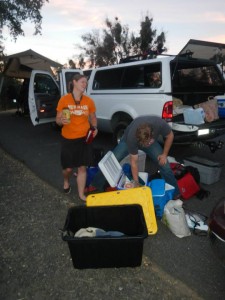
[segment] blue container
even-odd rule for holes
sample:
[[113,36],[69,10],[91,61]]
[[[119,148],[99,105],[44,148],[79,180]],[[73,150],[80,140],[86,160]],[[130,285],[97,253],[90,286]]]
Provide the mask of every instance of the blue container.
[[221,99],[219,98],[217,99],[218,107],[218,114],[220,118],[225,118],[225,99]]
[[164,179],[154,179],[147,185],[151,188],[152,192],[153,200],[154,205],[155,213],[158,218],[162,218],[164,212],[164,208],[166,204],[168,201],[173,199],[175,188],[172,186],[166,183]]
[[97,167],[89,167],[87,168],[87,172],[86,187],[88,187],[90,185],[94,177],[98,171],[100,169]]

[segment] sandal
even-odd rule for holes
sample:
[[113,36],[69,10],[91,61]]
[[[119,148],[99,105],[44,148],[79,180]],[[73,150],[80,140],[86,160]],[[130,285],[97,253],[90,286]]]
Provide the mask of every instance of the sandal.
[[86,202],[86,199],[84,200],[78,196],[78,199],[81,201]]
[[65,194],[69,194],[71,191],[71,186],[67,187],[69,188],[64,188],[63,190]]

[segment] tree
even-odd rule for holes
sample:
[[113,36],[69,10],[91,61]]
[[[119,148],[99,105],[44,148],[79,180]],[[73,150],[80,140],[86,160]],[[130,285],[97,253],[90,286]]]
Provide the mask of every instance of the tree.
[[41,34],[41,30],[42,18],[40,11],[45,2],[49,2],[49,0],[4,0],[0,2],[0,26],[2,29],[5,25],[9,28],[10,34],[15,40],[20,35],[24,35],[24,30],[23,32],[22,25],[24,21],[31,20],[34,24],[35,30],[34,34]]
[[[24,35],[24,30],[23,32],[22,25],[24,21],[31,20],[34,24],[35,30],[34,34],[41,34],[41,30],[42,18],[40,11],[45,2],[49,2],[49,0],[1,0],[0,3],[0,71],[2,72],[4,68],[4,44],[3,46],[4,39],[2,29],[3,31],[4,26],[8,27],[11,36],[12,36],[15,41],[19,35]],[[0,87],[0,93],[1,91],[1,86]],[[1,79],[0,84],[1,85]]]
[[140,27],[141,27],[138,37],[133,33],[129,34],[129,25],[122,25],[118,18],[116,16],[114,22],[110,21],[107,17],[105,21],[106,28],[102,30],[102,35],[100,30],[96,30],[91,33],[87,33],[81,37],[86,46],[77,45],[82,51],[81,57],[83,61],[85,57],[87,58],[91,67],[95,67],[115,64],[120,62],[120,60],[125,58],[128,56],[141,56],[144,58],[161,53],[167,49],[164,46],[166,39],[164,31],[157,35],[157,30],[152,28],[153,19],[147,15],[141,22]]
[[69,68],[71,69],[75,69],[76,68],[76,64],[75,63],[71,58],[68,63],[69,63]]
[[140,55],[141,54],[145,57],[149,56],[152,57],[163,52],[167,50],[164,46],[164,45],[166,41],[166,37],[164,32],[161,32],[158,36],[157,34],[157,30],[152,28],[153,18],[149,18],[149,16],[146,16],[144,20],[141,23],[141,25],[140,36],[136,38],[134,36],[132,39],[133,43],[133,47],[134,45],[137,53],[138,51]]
[[105,21],[105,27],[107,28],[103,29],[102,36],[100,34],[100,30],[95,30],[91,33],[88,33],[82,36],[81,37],[86,46],[82,46],[78,45],[78,47],[84,52],[78,57],[84,59],[84,57],[88,58],[89,63],[91,67],[98,66],[111,65],[119,62],[120,59],[125,53],[128,54],[127,46],[128,40],[128,33],[129,29],[128,26],[122,26],[120,22],[116,16],[114,23],[109,20],[108,17]]

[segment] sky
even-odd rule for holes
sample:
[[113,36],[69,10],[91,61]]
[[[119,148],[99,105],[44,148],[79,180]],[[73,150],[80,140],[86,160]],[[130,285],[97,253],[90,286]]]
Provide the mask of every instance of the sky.
[[190,39],[194,39],[221,43],[225,43],[225,0],[219,0],[208,1],[204,0],[138,0],[50,0],[42,7],[41,14],[43,18],[42,23],[42,35],[33,36],[34,28],[32,23],[24,23],[22,26],[25,32],[25,36],[21,36],[17,38],[16,42],[9,36],[7,28],[3,28],[5,55],[9,55],[31,49],[38,53],[62,64],[67,64],[69,59],[75,59],[80,53],[79,49],[76,45],[82,43],[81,35],[105,28],[104,21],[108,17],[112,22],[117,16],[123,25],[128,25],[130,32],[134,32],[137,36],[140,30],[140,23],[146,15],[153,18],[153,26],[159,35],[163,30],[166,34],[166,46],[168,50],[167,54],[177,54],[186,44]]

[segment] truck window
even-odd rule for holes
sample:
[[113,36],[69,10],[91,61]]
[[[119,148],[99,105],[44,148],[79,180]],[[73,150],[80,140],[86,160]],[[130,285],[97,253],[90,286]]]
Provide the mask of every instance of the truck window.
[[83,69],[83,73],[87,78],[89,80],[92,70],[93,69]]
[[[122,81],[121,86],[121,88],[147,88],[152,87],[156,88],[160,86],[161,84],[161,63],[151,63],[153,64],[149,64],[137,65],[133,66],[124,68],[124,72]],[[160,80],[157,85],[151,86],[151,76],[154,74],[158,74],[158,77]]]
[[35,75],[34,84],[34,93],[40,93],[52,95],[56,95],[58,92],[58,88],[55,83],[52,79],[51,76],[44,74],[37,74]]
[[175,71],[173,82],[174,91],[183,89],[190,90],[192,89],[200,91],[204,88],[207,92],[208,91],[213,88],[218,87],[223,85],[222,79],[218,69],[213,65],[201,65],[195,64],[197,65],[192,65],[186,64],[188,65],[178,65]]
[[127,89],[125,88],[137,88],[144,87],[144,67],[143,65],[139,65],[137,66],[133,66],[125,68],[124,69],[123,79],[121,84],[121,88]]
[[79,74],[81,73],[78,72],[67,72],[65,73],[66,85],[67,93],[73,92],[72,91],[72,79],[74,75]]
[[96,72],[95,77],[93,84],[93,89],[95,90],[114,89],[119,89],[121,84],[121,80],[123,72],[123,68],[111,68],[113,69],[100,70]]
[[143,88],[147,88],[151,87],[150,83],[151,75],[157,73],[160,80],[157,86],[154,86],[155,88],[161,86],[161,63],[155,63],[151,64],[146,64],[123,67],[101,70],[97,71],[93,83],[93,90],[112,89],[126,89]]

